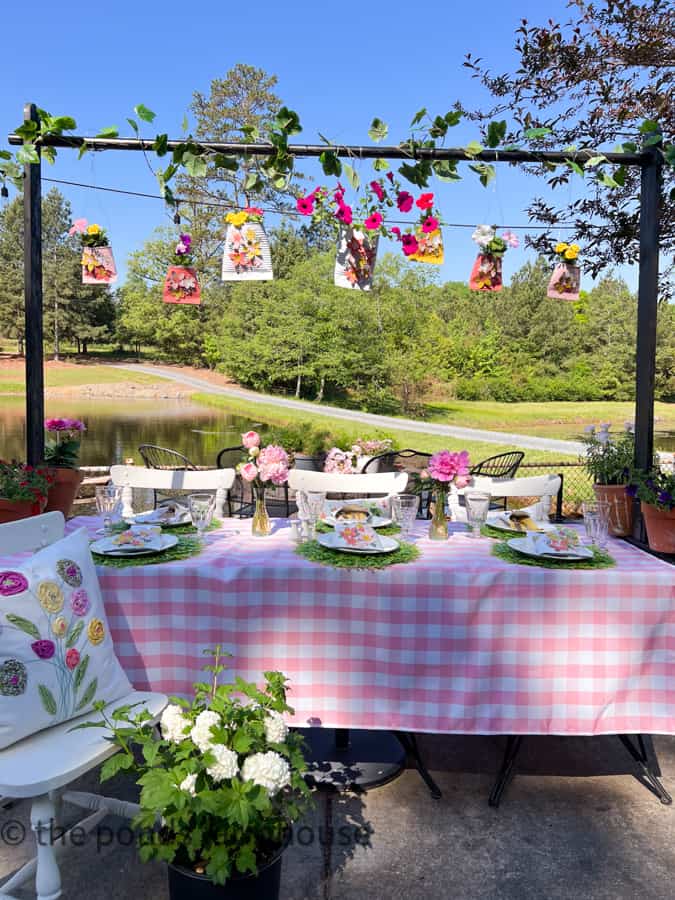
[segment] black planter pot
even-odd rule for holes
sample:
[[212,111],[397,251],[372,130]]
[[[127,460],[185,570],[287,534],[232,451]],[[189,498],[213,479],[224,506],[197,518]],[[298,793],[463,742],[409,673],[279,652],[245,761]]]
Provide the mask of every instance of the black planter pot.
[[189,869],[172,863],[168,863],[169,900],[278,900],[279,896],[283,853],[291,840],[290,828],[283,844],[269,863],[259,869],[257,874],[235,875],[228,880],[225,885],[216,885],[205,875],[198,874]]
[[325,454],[314,456],[303,454],[294,454],[294,467],[297,469],[313,471],[323,471],[323,467],[325,460]]

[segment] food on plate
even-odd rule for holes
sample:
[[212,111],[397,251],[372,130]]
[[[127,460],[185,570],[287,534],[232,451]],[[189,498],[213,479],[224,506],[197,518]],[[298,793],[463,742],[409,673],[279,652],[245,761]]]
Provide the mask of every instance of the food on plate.
[[533,521],[528,513],[522,510],[513,510],[509,517],[509,521],[513,529],[521,532],[534,531],[536,532],[541,531],[541,527]]
[[343,522],[347,521],[352,522],[368,522],[372,518],[369,512],[365,507],[354,505],[343,506],[336,510],[334,514],[335,520]]

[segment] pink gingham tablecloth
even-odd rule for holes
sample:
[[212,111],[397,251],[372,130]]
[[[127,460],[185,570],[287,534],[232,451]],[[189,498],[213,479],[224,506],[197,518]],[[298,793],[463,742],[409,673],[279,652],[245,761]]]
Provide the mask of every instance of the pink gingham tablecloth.
[[[425,523],[417,523],[415,538],[422,555],[417,562],[376,571],[324,567],[296,556],[287,523],[277,520],[272,536],[252,538],[248,520],[226,520],[221,530],[207,534],[207,548],[189,560],[121,569],[98,566],[108,618],[120,661],[136,688],[188,695],[205,661],[202,650],[220,644],[231,653],[232,672],[258,682],[263,670],[280,670],[288,676],[295,724],[444,733],[584,735],[633,732],[675,734],[675,568],[615,539],[609,546],[618,566],[600,570],[556,570],[509,564],[491,556],[489,538],[471,539],[460,525],[447,543],[427,540]],[[98,527],[98,519],[77,518],[68,527]]]

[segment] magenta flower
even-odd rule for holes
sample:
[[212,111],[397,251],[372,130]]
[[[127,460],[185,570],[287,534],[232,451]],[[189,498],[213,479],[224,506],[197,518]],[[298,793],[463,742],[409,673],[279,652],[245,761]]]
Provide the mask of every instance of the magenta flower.
[[432,216],[428,216],[422,224],[422,231],[425,233],[430,233],[438,229],[439,223],[437,219]]
[[86,589],[80,589],[73,592],[70,601],[71,608],[74,614],[80,617],[85,616],[90,607],[90,601]]
[[71,670],[75,669],[78,664],[80,660],[80,655],[79,651],[75,648],[70,648],[66,653],[65,660],[67,668]]
[[460,477],[465,487],[468,482],[467,479],[469,475],[469,457],[467,451],[456,452],[452,452],[445,450],[433,454],[429,460],[428,469],[431,478],[441,483],[448,484]]
[[391,183],[393,183],[394,177],[393,173],[390,171],[386,173],[386,177],[388,178]]
[[373,192],[377,197],[381,203],[385,198],[385,194],[383,189],[379,182],[374,180],[370,183],[370,187]]
[[42,639],[36,641],[31,644],[32,649],[38,658],[43,659],[50,659],[54,656],[55,648],[54,641]]
[[391,228],[391,234],[394,235],[396,240],[401,241],[401,230],[399,227],[395,226]]
[[298,198],[296,201],[297,210],[304,215],[311,215],[314,211],[314,195],[310,195],[310,196]]
[[364,227],[368,230],[377,230],[381,226],[383,219],[382,215],[378,212],[373,212],[364,222]]
[[0,571],[0,596],[6,597],[16,595],[22,593],[28,589],[28,582],[24,575],[19,572],[13,571]]
[[410,256],[416,254],[420,248],[416,237],[412,234],[404,234],[401,239],[402,241],[402,248],[403,252],[406,256]]
[[67,419],[55,418],[50,418],[45,421],[44,426],[47,431],[55,432],[68,430]]
[[191,236],[188,234],[180,234],[179,237],[181,243],[183,243],[186,248],[186,251],[189,252],[191,245]]
[[416,202],[416,204],[419,208],[423,210],[430,209],[433,207],[433,201],[434,193],[422,193]]
[[353,216],[351,207],[341,202],[336,213],[335,212],[335,217],[344,224],[348,225],[352,224]]
[[397,196],[397,205],[399,210],[404,213],[409,212],[412,208],[414,200],[413,196],[408,191],[400,191]]

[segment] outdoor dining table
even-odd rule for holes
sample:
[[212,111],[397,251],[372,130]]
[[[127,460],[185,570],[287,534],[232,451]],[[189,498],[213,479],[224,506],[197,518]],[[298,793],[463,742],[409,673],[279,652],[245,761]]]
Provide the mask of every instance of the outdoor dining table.
[[[298,556],[287,520],[275,520],[272,535],[253,538],[248,520],[226,519],[216,531],[206,533],[202,553],[184,560],[123,568],[97,566],[110,628],[119,660],[136,689],[188,696],[206,661],[202,650],[220,645],[229,653],[229,675],[259,682],[263,671],[278,670],[287,675],[293,724],[305,727],[510,736],[535,735],[675,734],[675,568],[619,540],[610,539],[609,550],[617,565],[601,569],[544,568],[510,563],[491,554],[493,539],[471,537],[463,524],[452,525],[448,541],[431,541],[427,536],[428,523],[417,522],[411,539],[422,551],[416,561],[375,570],[325,566]],[[68,532],[84,525],[93,535],[101,520],[80,516],[67,523]]]

